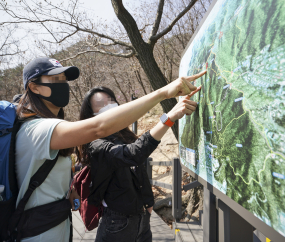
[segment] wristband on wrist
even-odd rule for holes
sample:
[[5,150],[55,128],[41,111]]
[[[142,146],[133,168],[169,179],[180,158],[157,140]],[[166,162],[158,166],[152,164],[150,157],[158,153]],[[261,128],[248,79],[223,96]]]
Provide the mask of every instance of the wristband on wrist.
[[174,125],[174,121],[173,123],[169,118],[165,112],[160,118],[161,122],[169,127],[172,127]]

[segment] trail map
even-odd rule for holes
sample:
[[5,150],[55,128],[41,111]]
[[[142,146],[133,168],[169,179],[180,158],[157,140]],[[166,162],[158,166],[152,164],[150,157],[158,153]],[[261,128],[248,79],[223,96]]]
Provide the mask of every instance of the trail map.
[[182,163],[187,167],[284,236],[285,236],[285,0],[218,0],[187,49],[181,61],[180,70],[180,76],[189,76],[207,69],[207,74],[193,83],[198,87],[202,84],[202,90],[191,98],[198,103],[197,110],[190,116],[186,116],[179,122],[179,146]]

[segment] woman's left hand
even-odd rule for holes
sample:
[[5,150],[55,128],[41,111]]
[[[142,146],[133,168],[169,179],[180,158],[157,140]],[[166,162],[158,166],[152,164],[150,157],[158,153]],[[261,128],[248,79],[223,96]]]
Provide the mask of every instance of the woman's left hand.
[[[73,187],[70,193],[69,200],[72,206],[72,211],[78,211],[76,210],[80,209],[81,205],[81,199],[80,197],[74,188]],[[78,209],[75,210],[74,199],[78,199],[80,201],[80,205],[79,205]]]
[[197,104],[195,101],[190,100],[190,96],[188,95],[187,95],[178,102],[167,115],[172,122],[174,122],[178,119],[182,118],[185,114],[188,115],[190,115],[196,110]]

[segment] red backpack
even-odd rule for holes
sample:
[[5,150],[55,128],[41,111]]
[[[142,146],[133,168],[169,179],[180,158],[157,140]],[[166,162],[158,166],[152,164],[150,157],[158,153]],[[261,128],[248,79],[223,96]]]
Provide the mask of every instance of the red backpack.
[[94,205],[88,204],[88,197],[90,193],[89,189],[91,181],[91,172],[89,167],[85,166],[81,171],[74,176],[73,185],[78,194],[80,195],[81,199],[81,207],[79,210],[81,216],[87,230],[90,231],[98,227],[99,220],[102,215],[102,204],[99,208]]

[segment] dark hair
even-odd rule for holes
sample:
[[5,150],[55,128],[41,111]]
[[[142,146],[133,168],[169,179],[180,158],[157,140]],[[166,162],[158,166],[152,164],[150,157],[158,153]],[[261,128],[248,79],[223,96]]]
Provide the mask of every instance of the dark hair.
[[[27,88],[24,94],[22,95],[17,108],[17,115],[20,120],[24,120],[33,116],[37,116],[43,118],[55,118],[64,119],[64,112],[62,108],[60,108],[60,110],[57,116],[52,113],[43,102],[39,97],[32,92],[27,83]],[[63,149],[59,151],[59,155],[66,157],[72,154],[74,148],[66,148],[68,149]],[[38,79],[31,79],[29,82],[41,83],[41,78],[36,78]]]
[[[81,106],[80,115],[80,120],[82,120],[94,117],[94,113],[92,109],[91,101],[90,101],[93,95],[98,92],[103,92],[107,94],[111,97],[111,100],[116,102],[119,106],[120,105],[117,100],[113,91],[110,89],[106,87],[101,86],[99,87],[95,87],[88,91],[85,96]],[[118,139],[124,143],[127,144],[133,143],[138,137],[127,127],[122,130],[114,134],[113,135],[114,139],[113,140],[114,142],[117,138]],[[78,147],[77,146],[75,151],[77,156],[77,162],[79,162],[83,164],[84,165],[90,165],[90,158],[88,152],[89,143]]]

